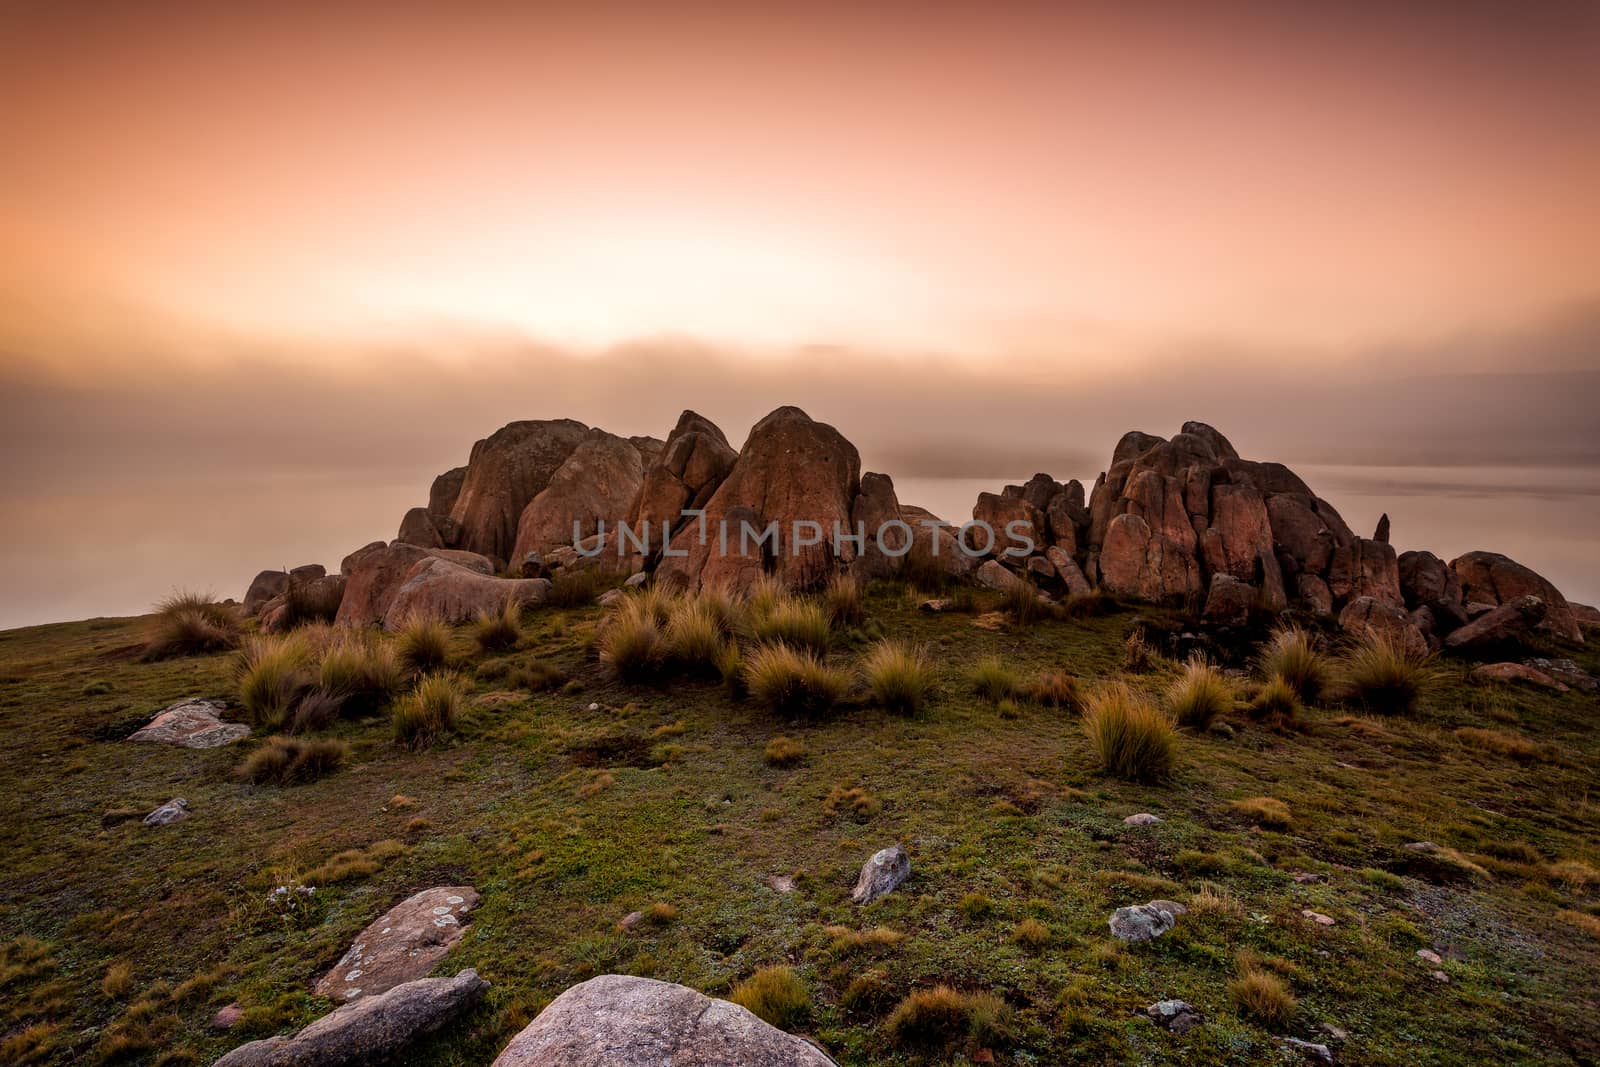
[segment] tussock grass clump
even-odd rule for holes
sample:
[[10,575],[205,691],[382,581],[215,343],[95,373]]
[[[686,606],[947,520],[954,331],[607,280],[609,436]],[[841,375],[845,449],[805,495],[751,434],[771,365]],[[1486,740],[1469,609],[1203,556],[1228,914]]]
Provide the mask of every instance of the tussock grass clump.
[[207,654],[231,650],[240,646],[241,624],[236,610],[231,606],[215,602],[209,594],[178,590],[157,604],[143,658],[152,661],[181,656]]
[[1042,673],[1027,686],[1026,695],[1030,701],[1045,707],[1078,711],[1082,702],[1076,681],[1069,673],[1059,669],[1051,669]]
[[922,710],[932,685],[932,667],[925,648],[885,639],[874,645],[862,661],[862,670],[873,702],[897,714],[915,715]]
[[1600,871],[1580,860],[1564,860],[1549,865],[1547,872],[1550,878],[1577,892],[1585,892],[1592,888],[1600,887]]
[[747,660],[744,670],[745,684],[752,699],[774,713],[801,718],[817,718],[832,710],[845,696],[850,686],[850,678],[845,672],[827,665],[813,654],[780,642],[759,648]]
[[1344,699],[1377,714],[1409,714],[1414,712],[1429,673],[1425,662],[1407,655],[1391,637],[1370,630],[1366,637],[1345,656],[1339,672],[1339,694]]
[[1062,603],[1060,611],[1065,618],[1076,619],[1108,616],[1122,610],[1121,604],[1110,594],[1098,589],[1094,589],[1089,592],[1071,596]]
[[267,784],[284,785],[308,783],[323,777],[338,769],[348,757],[350,750],[346,742],[330,739],[307,740],[296,738],[273,736],[248,756],[240,765],[237,773],[242,780],[258,785]]
[[825,591],[824,598],[832,624],[841,628],[860,625],[865,618],[863,593],[860,581],[854,575],[843,574],[832,577]]
[[465,699],[464,686],[454,674],[436,673],[424,677],[413,692],[395,705],[392,718],[395,740],[401,744],[414,749],[426,748],[452,730],[460,716]]
[[498,612],[481,612],[472,626],[472,636],[481,652],[486,653],[507,651],[516,647],[523,635],[520,602],[508,599]]
[[127,961],[116,961],[109,965],[101,981],[101,992],[107,999],[120,999],[130,991],[132,984],[132,967]]
[[648,906],[644,911],[644,920],[654,926],[668,926],[678,918],[679,910],[676,906],[668,902],[657,901]]
[[1163,780],[1170,775],[1176,759],[1177,736],[1171,719],[1147,699],[1120,682],[1100,688],[1087,699],[1083,721],[1084,731],[1097,758],[1108,773],[1131,781],[1150,782]]
[[1001,594],[1001,609],[1017,628],[1030,628],[1049,614],[1049,606],[1041,599],[1037,588],[1032,581],[1020,577],[1016,582],[1007,584]]
[[280,727],[313,685],[313,656],[301,635],[292,634],[284,637],[256,636],[246,639],[241,650],[237,671],[240,703],[254,726],[272,729]]
[[996,703],[1017,695],[1020,683],[1017,675],[996,655],[979,660],[973,667],[970,676],[974,691],[986,700]]
[[505,677],[504,682],[509,688],[526,690],[530,692],[540,692],[560,687],[570,681],[567,673],[559,667],[542,660],[534,660],[516,666],[509,670]]
[[575,570],[565,566],[552,577],[545,603],[554,608],[576,608],[593,604],[602,593],[621,584],[621,577],[612,571],[599,567],[587,567]]
[[665,632],[665,640],[671,660],[682,669],[697,673],[718,674],[717,665],[729,638],[726,627],[727,617],[719,611],[718,600],[707,598],[684,598],[672,606]]
[[790,767],[802,761],[808,753],[805,745],[800,741],[783,736],[779,736],[768,742],[764,749],[763,760],[767,765],[775,767]]
[[896,1044],[909,1049],[942,1050],[958,1043],[969,1042],[980,1047],[1000,1044],[1009,1039],[1011,1028],[1011,1010],[999,997],[985,992],[965,993],[944,984],[928,989],[914,991],[899,1002],[885,1023],[885,1031]]
[[1292,688],[1300,701],[1310,704],[1315,703],[1329,687],[1331,672],[1327,658],[1316,649],[1313,636],[1301,627],[1290,625],[1273,630],[1258,662],[1259,671],[1267,678],[1280,678]]
[[906,940],[907,935],[881,925],[865,930],[855,930],[842,926],[829,926],[824,929],[831,939],[829,950],[836,955],[847,955],[858,951],[891,948]]
[[624,682],[645,680],[658,674],[666,660],[669,648],[662,631],[668,609],[664,599],[652,591],[622,601],[603,625],[599,637],[600,661]]
[[848,814],[858,822],[864,822],[880,811],[882,806],[881,802],[864,788],[856,787],[847,789],[842,786],[835,786],[824,800],[823,807],[825,813],[831,816]]
[[1600,916],[1570,909],[1564,909],[1556,912],[1556,919],[1579,930],[1600,941]]
[[993,913],[996,906],[994,900],[985,894],[977,892],[972,892],[963,896],[957,906],[958,910],[969,920],[978,920],[987,917]]
[[311,870],[306,872],[299,880],[302,884],[314,886],[329,885],[368,877],[377,872],[388,861],[408,851],[404,843],[393,839],[384,839],[362,849],[350,849],[336,853]]
[[1048,946],[1052,939],[1052,931],[1048,925],[1036,918],[1027,918],[1016,926],[1012,935],[1013,941],[1025,948],[1037,952]]
[[404,686],[404,670],[395,646],[366,632],[346,633],[324,652],[318,670],[317,691],[338,704],[344,714],[358,716],[376,713]]
[[772,1026],[787,1030],[801,1024],[809,1017],[811,1009],[810,994],[805,984],[789,966],[775,965],[763,967],[734,987],[729,1000],[745,1008]]
[[831,642],[832,628],[828,614],[822,606],[808,599],[786,595],[765,612],[756,614],[750,624],[752,636],[763,644],[781,644],[809,650],[820,655],[826,653]]
[[1298,1010],[1298,1003],[1281,977],[1257,967],[1249,966],[1242,969],[1239,977],[1228,984],[1227,991],[1236,1009],[1244,1016],[1270,1029],[1282,1029],[1292,1021]]
[[1523,736],[1499,730],[1466,727],[1457,729],[1454,734],[1465,746],[1489,752],[1523,762],[1534,762],[1547,758],[1547,751],[1545,747]]
[[439,669],[444,666],[449,656],[451,635],[449,628],[440,620],[417,616],[408,619],[397,635],[396,646],[400,661],[406,669],[418,673]]
[[1189,660],[1179,677],[1166,690],[1165,699],[1167,707],[1180,727],[1202,732],[1216,719],[1230,710],[1233,704],[1232,688],[1221,674],[1201,657],[1194,657]]
[[1248,704],[1249,715],[1254,719],[1279,726],[1294,722],[1298,717],[1301,706],[1297,691],[1289,682],[1275,674],[1258,688]]
[[1292,816],[1287,804],[1276,798],[1261,796],[1230,802],[1229,807],[1230,811],[1265,829],[1277,831],[1286,831],[1292,824]]

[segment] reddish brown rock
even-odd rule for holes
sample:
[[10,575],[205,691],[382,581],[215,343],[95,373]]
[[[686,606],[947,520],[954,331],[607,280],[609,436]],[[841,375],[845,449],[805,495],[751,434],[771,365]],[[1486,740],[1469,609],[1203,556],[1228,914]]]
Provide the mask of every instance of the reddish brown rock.
[[1331,615],[1333,611],[1333,597],[1325,581],[1316,575],[1303,573],[1296,575],[1295,587],[1297,599],[1307,610],[1319,615]]
[[1258,602],[1258,590],[1228,573],[1218,573],[1213,575],[1203,612],[1206,620],[1223,625],[1244,625]]
[[418,562],[428,558],[441,558],[486,576],[494,574],[492,562],[482,555],[453,550],[427,548],[400,542],[385,546],[381,542],[363,548],[346,559],[348,579],[336,620],[340,625],[355,626],[383,624],[396,594]]
[[428,511],[435,518],[449,518],[453,513],[468,471],[468,467],[462,466],[449,470],[435,478],[430,487]]
[[451,624],[468,622],[482,614],[499,612],[509,602],[539,604],[548,597],[550,582],[544,579],[500,579],[431,554],[415,564],[391,599],[383,621],[384,628],[391,632],[398,631],[414,618],[436,619]]
[[425,548],[443,548],[445,544],[428,509],[424,507],[414,507],[405,513],[396,538],[400,542]]
[[1472,653],[1525,646],[1530,638],[1546,617],[1548,608],[1543,600],[1535,596],[1525,595],[1506,602],[1475,618],[1467,624],[1455,630],[1444,639],[1444,647],[1448,650]]
[[573,420],[541,420],[514,422],[474,445],[451,516],[460,526],[460,547],[504,560],[513,547],[522,512],[583,440],[589,428]]
[[891,477],[878,473],[868,472],[861,475],[860,490],[853,503],[851,516],[852,534],[859,534],[864,538],[861,554],[852,567],[852,572],[867,580],[888,576],[898,571],[913,542],[915,531],[901,527],[900,508]]
[[447,886],[424,890],[402,901],[362,931],[336,965],[319,979],[313,991],[341,1002],[379,994],[404,983],[427,976],[462,935],[468,915],[479,899],[475,889],[465,886]]
[[1500,605],[1525,596],[1536,597],[1545,603],[1546,613],[1538,629],[1564,640],[1582,644],[1583,635],[1572,607],[1553,584],[1529,568],[1501,554],[1476,550],[1453,560],[1450,565],[1460,581],[1464,600]]
[[267,603],[283,595],[288,590],[290,579],[288,572],[281,570],[266,570],[260,572],[252,581],[242,601],[241,609],[245,615],[253,617],[259,615]]
[[1517,682],[1528,684],[1560,692],[1569,692],[1569,687],[1543,671],[1516,662],[1502,662],[1476,667],[1469,675],[1470,680],[1481,684],[1494,683],[1502,683],[1507,684]]
[[1202,541],[1207,569],[1211,574],[1226,573],[1247,583],[1257,580],[1262,558],[1272,559],[1274,541],[1267,508],[1260,493],[1250,486],[1226,484],[1214,486],[1211,491],[1210,524]]
[[1370,632],[1386,638],[1409,657],[1420,659],[1428,654],[1429,647],[1425,637],[1402,607],[1370,596],[1360,596],[1351,600],[1339,614],[1339,623],[1342,629],[1354,636],[1361,637]]
[[1112,594],[1151,601],[1161,601],[1198,594],[1202,590],[1200,568],[1193,554],[1193,532],[1187,545],[1156,533],[1142,516],[1130,513],[1116,516],[1108,526],[1105,543],[1099,558],[1100,585]]
[[1336,602],[1347,602],[1358,598],[1369,597],[1398,608],[1404,605],[1399,580],[1397,557],[1392,546],[1363,538],[1358,538],[1336,550],[1329,565],[1327,582]]
[[1081,569],[1069,554],[1058,547],[1052,546],[1046,550],[1045,557],[1055,569],[1057,577],[1066,588],[1069,595],[1085,595],[1091,591],[1091,587]]
[[510,559],[520,562],[529,552],[546,553],[562,545],[574,544],[597,533],[602,522],[610,533],[626,520],[642,487],[644,468],[639,449],[629,441],[600,430],[590,430],[522,512]]
[[[682,516],[685,509],[703,509],[736,462],[738,455],[716,424],[687,409],[682,414],[658,456],[646,469],[638,496],[629,514],[630,527],[638,532],[648,528],[651,559],[659,557],[663,540],[663,522],[669,531],[681,530],[693,520]],[[682,548],[674,538],[674,548]]]
[[1024,552],[1031,545],[1032,552],[1041,550],[1047,542],[1044,519],[1040,511],[1021,496],[1008,496],[990,493],[980,493],[972,513],[973,524],[986,524],[988,532],[974,525],[961,536],[973,553],[996,558],[1016,559],[1021,557],[1007,554],[1009,549]]

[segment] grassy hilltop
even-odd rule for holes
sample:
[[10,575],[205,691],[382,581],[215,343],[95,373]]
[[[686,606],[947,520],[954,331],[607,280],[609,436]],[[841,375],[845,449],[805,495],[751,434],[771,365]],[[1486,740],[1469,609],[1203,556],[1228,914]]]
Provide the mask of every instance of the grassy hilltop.
[[[620,681],[617,668],[651,672],[653,652],[621,652],[606,608],[549,606],[480,636],[467,626],[448,634],[447,665],[461,678],[459,718],[397,738],[392,717],[415,717],[411,686],[304,734],[329,764],[274,785],[265,725],[243,743],[204,751],[122,741],[160,709],[185,696],[221,697],[243,719],[234,651],[145,661],[150,619],[103,619],[0,633],[0,792],[8,801],[0,868],[0,1063],[205,1063],[245,1040],[302,1026],[332,1006],[309,989],[367,923],[413,891],[440,884],[475,885],[483,903],[439,974],[474,966],[492,985],[485,1006],[417,1051],[408,1063],[481,1065],[563,988],[601,972],[645,974],[739,1000],[850,1064],[939,1062],[1248,1064],[1282,1062],[1278,1036],[1329,1044],[1345,1064],[1593,1063],[1600,1058],[1600,739],[1595,696],[1466,684],[1466,665],[1433,662],[1414,711],[1380,716],[1327,699],[1260,712],[1247,648],[1232,648],[1221,715],[1211,726],[1177,730],[1171,775],[1140,783],[1105,771],[1083,728],[1084,708],[1118,681],[1161,708],[1183,665],[1129,645],[1132,612],[1016,622],[981,597],[948,614],[919,613],[914,591],[887,583],[867,590],[861,614],[818,636],[795,619],[775,627],[792,641],[822,642],[850,688],[837,708],[802,719],[775,712],[705,669]],[[884,678],[877,701],[856,678],[884,635],[925,651],[933,691],[911,715],[904,679]],[[1189,906],[1171,933],[1130,947],[1109,936],[1109,913],[1156,897]],[[860,864],[895,841],[911,853],[911,880],[865,908],[848,900]],[[1180,1037],[1143,1018],[1146,1005],[1172,997],[1193,1003],[1206,1022]],[[193,813],[174,827],[143,827],[141,816],[177,795]],[[295,908],[270,902],[275,886],[315,886]],[[231,1031],[211,1030],[212,1014],[232,1001],[245,1011]],[[1445,849],[1425,862],[1400,846],[1420,840]],[[744,638],[743,671],[760,657],[757,640]],[[1160,816],[1155,826],[1125,825],[1138,812]],[[1600,671],[1592,642],[1578,662]]]

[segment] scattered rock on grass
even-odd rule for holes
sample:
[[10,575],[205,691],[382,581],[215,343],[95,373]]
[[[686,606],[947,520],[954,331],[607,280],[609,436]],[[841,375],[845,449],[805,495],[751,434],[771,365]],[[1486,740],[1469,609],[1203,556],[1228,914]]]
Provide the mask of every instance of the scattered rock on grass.
[[1181,904],[1165,900],[1155,900],[1148,903],[1118,908],[1108,920],[1111,933],[1119,939],[1133,943],[1148,941],[1169,931],[1174,927],[1177,918],[1188,910]]
[[427,975],[463,934],[462,920],[478,901],[478,894],[472,887],[454,886],[426,889],[401,902],[361,932],[345,955],[316,983],[315,993],[345,1001],[378,994]]
[[633,911],[624,916],[617,924],[619,931],[625,932],[630,931],[643,921],[644,915],[642,911]]
[[852,894],[852,901],[858,904],[866,904],[893,891],[909,877],[910,871],[909,859],[903,848],[897,844],[874,854],[863,866]]
[[1567,692],[1569,687],[1546,672],[1524,664],[1512,662],[1502,662],[1479,666],[1472,670],[1469,676],[1470,681],[1481,684],[1521,682],[1560,692]]
[[468,968],[453,978],[420,979],[400,984],[383,993],[348,1003],[314,1022],[292,1037],[274,1037],[242,1045],[215,1062],[214,1067],[301,1067],[312,1064],[322,1067],[342,1067],[387,1062],[417,1040],[446,1026],[479,1000],[489,984]]
[[1423,962],[1437,966],[1441,965],[1443,961],[1442,957],[1437,953],[1429,949],[1419,949],[1416,953],[1416,957]]
[[1569,658],[1553,658],[1536,657],[1523,660],[1523,666],[1537,670],[1558,681],[1584,692],[1593,692],[1600,691],[1600,681]]
[[1450,979],[1447,973],[1442,970],[1435,970],[1429,975],[1433,980],[1441,984],[1449,984]]
[[1335,921],[1332,917],[1322,913],[1317,912],[1311,909],[1304,909],[1301,913],[1304,918],[1318,925],[1327,926],[1331,926],[1335,925]]
[[1305,1060],[1332,1065],[1335,1061],[1332,1052],[1326,1045],[1313,1043],[1292,1037],[1284,1037],[1278,1039],[1281,1046],[1287,1050],[1299,1053]]
[[780,876],[771,876],[767,881],[768,886],[781,894],[792,893],[796,887],[796,879],[792,876],[782,875]]
[[188,803],[186,799],[179,797],[170,800],[145,816],[143,820],[143,825],[156,827],[169,825],[183,820],[189,816]]
[[1304,871],[1294,873],[1293,879],[1296,884],[1317,884],[1324,881],[1323,875]]
[[955,600],[946,598],[936,598],[923,601],[918,608],[923,612],[930,613],[944,613],[953,610],[955,606]]
[[222,1030],[230,1029],[243,1014],[243,1009],[237,1002],[233,1002],[218,1010],[212,1018],[210,1025],[213,1029]]
[[1134,826],[1143,826],[1157,824],[1163,821],[1159,817],[1149,813],[1138,813],[1127,817],[1123,821],[1125,825]]
[[1145,1014],[1159,1026],[1174,1033],[1183,1034],[1203,1023],[1203,1015],[1194,1006],[1183,1000],[1172,999],[1157,1002],[1148,1006]]
[[170,705],[152,718],[151,722],[129,736],[128,741],[160,743],[195,749],[215,748],[235,742],[251,733],[248,724],[222,722],[219,714],[227,708],[223,702],[190,697]]
[[494,1059],[492,1067],[657,1067],[664,1064],[744,1064],[789,1067],[832,1067],[834,1061],[809,1042],[773,1027],[738,1005],[710,998],[684,986],[637,977],[611,974],[596,977],[565,990]]

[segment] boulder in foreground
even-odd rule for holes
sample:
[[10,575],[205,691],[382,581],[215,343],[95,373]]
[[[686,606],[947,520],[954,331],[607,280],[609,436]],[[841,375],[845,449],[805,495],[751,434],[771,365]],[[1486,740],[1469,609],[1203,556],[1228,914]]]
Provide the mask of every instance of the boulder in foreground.
[[910,861],[903,848],[897,844],[881,850],[873,855],[863,866],[852,894],[852,900],[858,904],[866,904],[892,892],[910,876]]
[[382,993],[401,984],[426,976],[462,936],[464,919],[479,900],[477,892],[470,886],[445,886],[420,891],[394,907],[363,930],[339,962],[316,983],[315,993],[338,1000],[350,1000]]
[[741,1006],[707,997],[687,987],[644,978],[612,974],[599,976],[567,989],[505,1047],[491,1067],[777,1067],[828,1067],[835,1062],[811,1043],[774,1028]]
[[443,1028],[470,1008],[489,987],[475,971],[468,968],[452,978],[421,979],[400,985],[383,994],[354,1001],[317,1020],[292,1037],[274,1037],[240,1046],[217,1060],[213,1067],[348,1067],[388,1062],[416,1041]]

